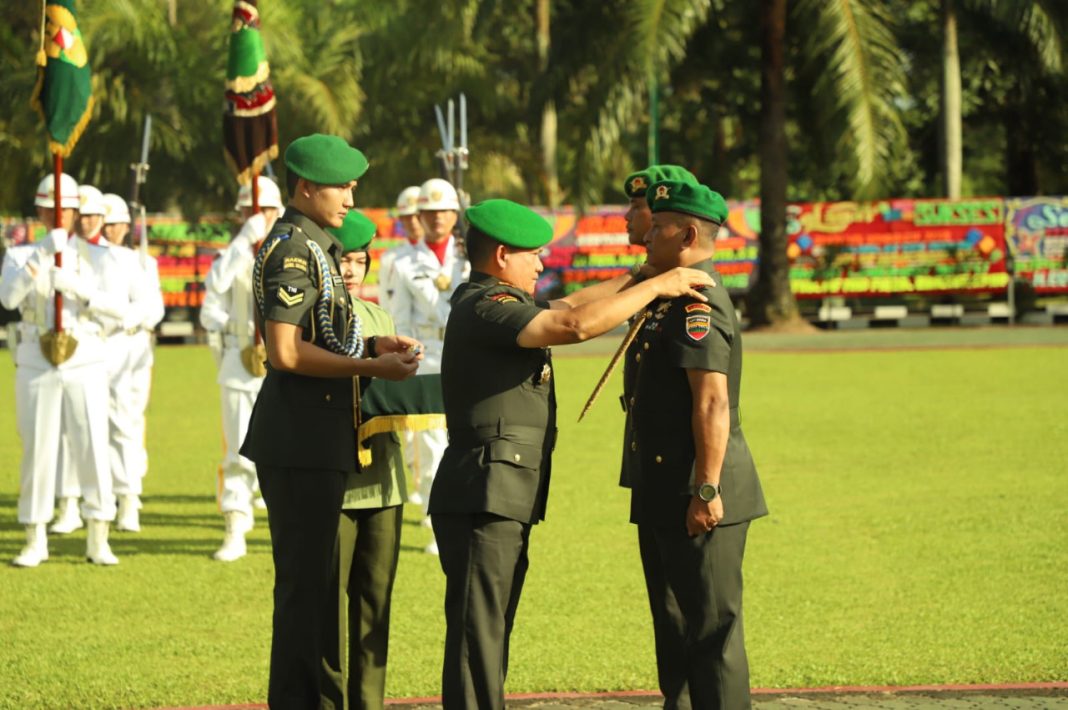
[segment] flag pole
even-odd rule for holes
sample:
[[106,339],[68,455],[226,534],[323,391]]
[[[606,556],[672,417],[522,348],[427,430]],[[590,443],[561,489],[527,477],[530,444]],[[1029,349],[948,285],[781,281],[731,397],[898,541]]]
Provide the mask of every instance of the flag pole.
[[[56,230],[64,228],[61,188],[61,178],[63,170],[63,155],[58,151],[53,154],[54,162],[54,191],[53,226]],[[61,293],[57,290],[54,294],[55,305],[54,310],[54,331],[58,333],[63,330],[62,309],[63,300]],[[63,263],[62,256],[62,250],[56,250],[54,257],[55,268],[62,268]]]

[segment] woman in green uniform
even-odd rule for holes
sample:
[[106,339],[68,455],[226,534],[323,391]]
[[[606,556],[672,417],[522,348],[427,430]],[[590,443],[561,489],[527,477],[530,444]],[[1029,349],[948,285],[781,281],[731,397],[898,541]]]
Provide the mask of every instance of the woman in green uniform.
[[[336,622],[326,624],[327,634],[336,633],[335,643],[327,642],[325,662],[335,683],[326,685],[323,708],[383,708],[390,615],[390,600],[398,563],[403,504],[406,496],[402,449],[396,432],[382,432],[369,439],[370,463],[347,475],[344,498],[339,522],[333,603],[329,612],[336,612]],[[384,309],[356,295],[370,267],[369,246],[376,232],[375,223],[359,211],[351,210],[338,229],[327,228],[342,245],[340,272],[354,312],[360,318],[364,337],[373,344],[378,337],[395,335],[394,321]],[[354,378],[353,386],[358,393],[361,378]]]

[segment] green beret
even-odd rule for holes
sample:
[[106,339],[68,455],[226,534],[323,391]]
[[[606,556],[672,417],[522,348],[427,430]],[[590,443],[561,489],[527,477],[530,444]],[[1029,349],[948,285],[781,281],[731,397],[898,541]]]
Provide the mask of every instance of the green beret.
[[376,224],[359,210],[351,209],[347,214],[341,226],[336,228],[328,227],[327,231],[337,237],[343,248],[343,254],[367,248],[375,234],[377,229]]
[[683,213],[720,224],[727,220],[728,208],[723,196],[702,184],[695,184],[679,181],[665,180],[654,183],[647,192],[646,198],[653,213],[669,211]]
[[543,217],[526,207],[506,199],[488,199],[469,207],[464,213],[469,223],[480,231],[502,243],[513,247],[530,249],[542,247],[551,241],[553,236],[553,229]]
[[368,168],[368,161],[362,152],[351,146],[343,139],[337,136],[320,134],[314,134],[298,138],[288,145],[284,157],[285,165],[300,177],[315,183],[326,185],[341,185],[360,178]]
[[628,198],[643,197],[650,186],[654,183],[665,180],[670,180],[694,184],[698,184],[696,177],[688,170],[680,166],[669,164],[659,164],[650,166],[644,170],[633,173],[626,178],[623,190]]

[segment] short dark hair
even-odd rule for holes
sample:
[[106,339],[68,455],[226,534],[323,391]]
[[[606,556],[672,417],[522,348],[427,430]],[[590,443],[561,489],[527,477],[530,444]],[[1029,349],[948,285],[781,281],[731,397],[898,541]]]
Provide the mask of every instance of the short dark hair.
[[468,258],[472,265],[476,267],[485,263],[492,255],[501,242],[490,236],[473,225],[469,225],[465,237],[465,247]]
[[286,174],[286,185],[289,198],[291,201],[297,192],[297,184],[300,178],[300,177],[293,169],[287,169]]

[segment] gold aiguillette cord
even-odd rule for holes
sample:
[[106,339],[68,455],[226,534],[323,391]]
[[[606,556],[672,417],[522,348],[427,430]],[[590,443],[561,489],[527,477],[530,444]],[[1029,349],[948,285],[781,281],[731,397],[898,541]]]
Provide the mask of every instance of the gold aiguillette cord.
[[650,315],[651,311],[645,310],[633,323],[587,400],[578,418],[580,422],[596,400],[626,350],[635,339],[640,329]]

